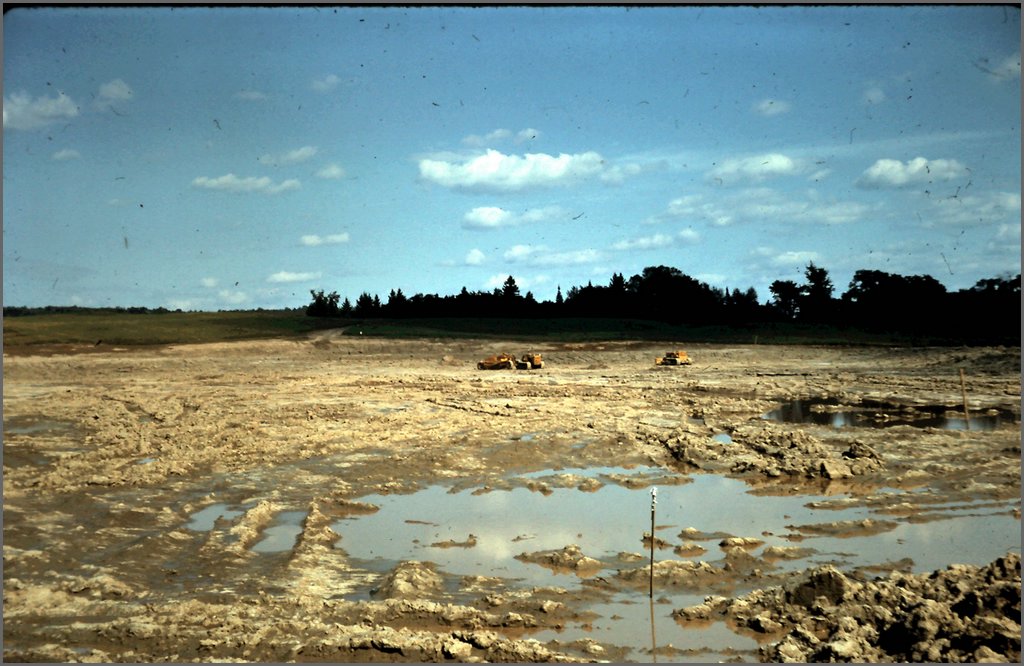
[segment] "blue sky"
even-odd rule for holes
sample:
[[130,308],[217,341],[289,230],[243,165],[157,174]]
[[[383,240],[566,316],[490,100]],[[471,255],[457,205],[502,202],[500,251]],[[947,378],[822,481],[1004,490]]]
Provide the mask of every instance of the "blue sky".
[[303,306],[311,289],[335,290],[354,301],[360,293],[439,293],[494,289],[509,276],[542,301],[557,292],[664,264],[717,287],[755,288],[764,303],[774,279],[801,281],[808,261],[827,269],[840,295],[857,269],[931,275],[952,290],[1020,270],[1020,11],[1016,6],[904,6],[883,7],[469,7],[63,8],[14,10],[4,16],[3,284],[5,305],[145,306],[205,310]]

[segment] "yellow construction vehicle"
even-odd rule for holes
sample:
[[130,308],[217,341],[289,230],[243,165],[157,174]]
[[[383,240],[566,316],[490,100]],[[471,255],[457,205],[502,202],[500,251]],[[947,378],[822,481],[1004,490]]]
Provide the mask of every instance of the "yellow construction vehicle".
[[539,369],[543,367],[542,355],[535,353],[526,353],[518,360],[514,355],[506,353],[500,353],[489,357],[477,363],[477,368],[483,370],[508,369]]
[[666,365],[670,366],[683,365],[690,365],[692,362],[685,351],[678,350],[676,351],[669,351],[665,353],[664,357],[658,357],[654,360],[656,365]]
[[516,359],[513,355],[506,353],[500,353],[486,358],[477,364],[478,369],[484,370],[503,369],[513,369],[516,363]]
[[541,354],[532,352],[521,355],[523,356],[516,362],[516,368],[529,370],[534,369],[539,369],[543,368],[543,362]]

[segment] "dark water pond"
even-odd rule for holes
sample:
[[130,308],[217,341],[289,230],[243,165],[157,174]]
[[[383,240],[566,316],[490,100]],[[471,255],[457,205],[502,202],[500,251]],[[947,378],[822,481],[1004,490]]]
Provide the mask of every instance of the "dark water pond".
[[935,428],[952,430],[992,431],[1004,425],[1014,425],[1016,421],[1014,415],[1005,412],[969,414],[969,422],[962,414],[954,415],[945,407],[917,407],[912,411],[896,409],[891,406],[843,407],[836,400],[822,399],[794,400],[783,403],[777,408],[764,414],[762,418],[776,422],[811,424],[840,428],[845,427],[885,428],[902,425],[924,428]]

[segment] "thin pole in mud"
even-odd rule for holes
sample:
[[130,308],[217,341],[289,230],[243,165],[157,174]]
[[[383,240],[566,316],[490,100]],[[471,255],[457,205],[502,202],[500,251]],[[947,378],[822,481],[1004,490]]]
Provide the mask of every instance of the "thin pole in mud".
[[657,663],[656,639],[653,598],[649,599],[650,613],[651,632],[652,640],[652,659],[653,663]]
[[653,602],[654,561],[655,541],[655,512],[657,491],[656,487],[652,487],[651,494],[651,550],[650,567],[649,590],[649,597]]
[[959,368],[962,392],[963,408],[965,420],[965,429],[970,430],[968,404],[966,390],[964,368]]

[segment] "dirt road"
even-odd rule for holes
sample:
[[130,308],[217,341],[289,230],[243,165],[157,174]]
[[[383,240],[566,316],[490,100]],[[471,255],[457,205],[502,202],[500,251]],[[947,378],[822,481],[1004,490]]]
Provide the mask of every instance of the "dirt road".
[[[6,661],[534,661],[866,658],[1018,660],[1020,639],[1020,348],[911,349],[690,345],[691,367],[654,367],[665,348],[644,343],[539,344],[546,366],[536,371],[478,371],[476,361],[498,351],[526,352],[521,343],[440,340],[392,341],[325,332],[308,339],[30,354],[4,349],[4,657]],[[858,620],[840,609],[874,586],[894,585],[956,563],[941,599],[926,584],[904,584],[905,595],[875,596],[890,612]],[[643,529],[648,487],[660,488],[655,577],[659,593],[650,615],[661,641],[626,625],[648,609],[650,523]],[[914,628],[921,603],[938,629],[914,639],[939,648],[896,654],[892,636],[904,613]],[[724,492],[703,524],[681,509],[698,490],[706,502]],[[625,502],[642,507],[635,522],[616,513]],[[751,528],[732,526],[743,514],[757,517]],[[968,603],[979,621],[958,616]],[[964,388],[971,421],[963,421]]]

